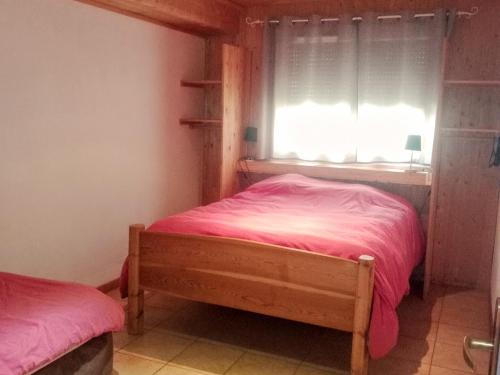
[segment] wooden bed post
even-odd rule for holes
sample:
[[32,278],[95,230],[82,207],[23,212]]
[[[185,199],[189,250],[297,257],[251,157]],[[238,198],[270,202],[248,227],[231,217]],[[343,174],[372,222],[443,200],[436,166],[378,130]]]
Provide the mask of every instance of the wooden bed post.
[[356,296],[354,312],[353,333],[351,359],[351,375],[365,375],[368,371],[368,363],[367,334],[370,318],[372,300],[374,276],[374,258],[367,255],[363,255],[359,257],[359,266]]
[[143,333],[143,319],[144,297],[144,293],[139,286],[139,263],[140,251],[139,242],[140,232],[145,230],[145,226],[141,224],[135,224],[129,226],[129,244],[128,267],[128,333],[136,335]]

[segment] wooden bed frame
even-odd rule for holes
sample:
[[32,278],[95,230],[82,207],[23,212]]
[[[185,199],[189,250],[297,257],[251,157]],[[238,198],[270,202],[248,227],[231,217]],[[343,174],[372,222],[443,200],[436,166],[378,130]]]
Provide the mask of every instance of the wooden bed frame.
[[129,288],[128,331],[132,334],[142,334],[143,327],[144,290],[158,291],[177,297],[235,308],[349,332],[353,333],[351,363],[351,375],[366,375],[368,365],[367,334],[370,318],[373,291],[374,257],[362,255],[358,262],[301,250],[249,241],[222,237],[146,232],[144,225],[136,224],[129,227]]

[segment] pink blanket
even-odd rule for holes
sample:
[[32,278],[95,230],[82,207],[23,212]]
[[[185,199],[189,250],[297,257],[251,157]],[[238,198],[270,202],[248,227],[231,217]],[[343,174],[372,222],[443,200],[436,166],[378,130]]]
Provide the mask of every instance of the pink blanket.
[[423,233],[416,211],[404,198],[364,185],[318,180],[291,174],[270,178],[255,184],[244,191],[230,198],[158,221],[150,227],[151,231],[198,234],[231,237],[302,249],[355,260],[362,254],[374,256],[376,261],[373,307],[369,335],[369,348],[372,358],[384,357],[396,344],[399,330],[396,307],[409,289],[409,278],[413,268],[421,262],[424,256]]
[[0,272],[0,374],[5,375],[31,373],[91,339],[104,333],[122,329],[124,322],[123,308],[109,297],[93,288],[77,284],[52,281]]
[[184,233],[230,237],[256,241],[332,255],[355,260],[362,254],[374,256],[376,260],[374,295],[369,337],[369,347],[371,358],[379,358],[385,355],[396,345],[399,327],[395,309],[409,288],[409,278],[413,268],[421,262],[424,254],[423,232],[415,209],[401,197],[364,185],[318,180],[291,174],[270,178],[255,184],[233,197],[160,220],[147,230],[159,232]]

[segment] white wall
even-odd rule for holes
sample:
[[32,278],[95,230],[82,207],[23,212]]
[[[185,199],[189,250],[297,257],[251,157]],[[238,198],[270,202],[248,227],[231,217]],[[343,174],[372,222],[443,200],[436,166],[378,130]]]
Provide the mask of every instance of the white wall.
[[199,201],[201,142],[200,133],[178,125],[180,115],[200,113],[203,103],[202,93],[179,87],[180,78],[202,78],[204,65],[204,41],[199,38],[70,0],[0,0],[0,270],[49,278],[77,281],[97,285],[116,278],[127,250],[128,225],[137,222],[149,223],[165,215],[195,206]]

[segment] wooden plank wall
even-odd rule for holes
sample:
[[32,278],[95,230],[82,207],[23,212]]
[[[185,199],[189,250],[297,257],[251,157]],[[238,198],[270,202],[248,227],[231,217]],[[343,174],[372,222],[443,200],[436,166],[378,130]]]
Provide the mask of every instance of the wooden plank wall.
[[[434,282],[483,288],[489,288],[491,263],[494,241],[500,170],[488,168],[488,161],[492,146],[493,138],[468,138],[442,137],[440,179],[437,203],[435,246],[432,269]],[[414,11],[425,12],[444,7],[469,11],[474,6],[480,6],[480,13],[471,20],[457,20],[451,40],[446,73],[447,79],[460,80],[500,80],[500,30],[498,26],[500,18],[500,2],[495,0],[426,0],[384,1],[380,0],[336,1],[319,0],[315,1],[282,1],[272,4],[250,7],[247,12],[250,17],[259,19],[284,15],[307,16],[314,14],[331,17],[347,14],[358,15],[367,11],[383,12],[387,14],[409,9]],[[489,88],[478,88],[472,89],[454,87],[446,89],[443,108],[443,127],[500,128],[499,93]],[[261,86],[260,81],[262,28],[243,25],[242,30],[242,43],[249,51],[247,84],[246,91],[250,94],[246,97],[243,124],[256,123],[260,117],[259,108]],[[412,198],[415,188],[398,186],[399,194]],[[424,192],[417,192],[417,201],[421,203],[428,195]]]
[[225,44],[223,47],[222,56],[223,73],[222,86],[223,93],[222,98],[223,124],[221,145],[222,151],[220,177],[220,197],[223,198],[231,196],[237,193],[239,185],[237,171],[238,161],[241,155],[242,131],[242,103],[244,76],[244,49],[239,47]]
[[[487,167],[494,141],[492,137],[480,138],[473,136],[442,136],[441,138],[440,171],[432,275],[435,282],[456,285],[470,286],[485,289],[490,287],[492,257],[494,245],[500,176],[500,169]],[[450,41],[446,80],[500,80],[500,1],[475,1],[480,8],[479,14],[470,20],[458,21]],[[500,87],[479,87],[455,85],[446,85],[444,90],[442,127],[475,129],[484,128],[500,130]]]
[[[222,152],[222,130],[217,128],[213,128],[204,130],[202,190],[202,203],[206,204],[220,200],[221,178]],[[218,36],[207,38],[206,43],[206,58],[205,79],[212,80],[222,80],[222,49],[224,43],[233,44],[238,44],[238,35],[228,36]],[[205,114],[207,118],[222,118],[223,105],[222,100],[222,87],[215,86],[206,90]]]

